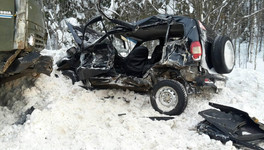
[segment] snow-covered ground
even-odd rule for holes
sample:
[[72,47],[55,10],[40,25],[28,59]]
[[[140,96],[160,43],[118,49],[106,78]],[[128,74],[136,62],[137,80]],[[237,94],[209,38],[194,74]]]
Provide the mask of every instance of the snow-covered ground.
[[[257,70],[264,73],[264,66],[263,68],[264,62],[263,62],[264,60],[264,51],[258,52],[257,53],[256,63],[255,60],[255,55],[256,51],[255,50],[257,45],[256,42],[253,45],[253,51],[254,49],[251,60],[250,62],[250,57],[249,59],[248,57],[249,61],[247,60],[248,50],[248,43],[246,42],[242,42],[240,46],[241,51],[239,55],[238,51],[238,47],[239,47],[238,43],[236,43],[236,48],[237,46],[236,53],[236,66],[242,68],[254,70],[255,66],[255,62],[256,64],[256,70]],[[261,46],[264,47],[264,44]]]
[[[230,141],[225,145],[218,141],[212,140],[206,135],[201,135],[196,132],[196,125],[204,119],[197,112],[210,108],[207,103],[213,102],[235,107],[242,110],[247,111],[250,115],[258,118],[260,122],[264,122],[263,108],[264,104],[264,73],[252,70],[241,69],[235,68],[232,73],[228,75],[229,79],[226,87],[219,93],[206,92],[199,95],[191,95],[186,109],[183,114],[170,121],[153,121],[147,118],[149,116],[162,116],[153,110],[149,101],[148,95],[143,95],[129,91],[118,90],[114,89],[106,90],[94,90],[92,91],[81,88],[78,84],[72,85],[70,80],[63,76],[55,67],[50,77],[43,75],[37,80],[35,86],[24,91],[23,98],[19,99],[11,111],[5,107],[0,107],[0,149],[17,149],[21,150],[36,149],[76,149],[80,150],[89,149],[126,149],[130,150],[147,149],[198,149],[202,150],[209,149],[236,149]],[[37,109],[28,117],[25,125],[14,125],[20,113],[31,107],[32,105]],[[62,56],[63,51],[43,51],[47,54],[53,55],[56,60]],[[127,114],[120,116],[118,114]]]

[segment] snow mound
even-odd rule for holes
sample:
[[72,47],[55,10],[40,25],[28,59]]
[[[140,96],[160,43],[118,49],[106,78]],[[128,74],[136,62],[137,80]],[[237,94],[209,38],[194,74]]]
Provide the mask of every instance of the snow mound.
[[[149,101],[148,95],[139,94],[132,91],[126,91],[113,89],[105,90],[86,90],[80,87],[81,83],[72,85],[70,80],[57,71],[55,67],[50,77],[43,75],[37,80],[34,87],[25,90],[20,101],[25,102],[23,106],[24,111],[34,105],[35,111],[30,115],[28,115],[27,120],[24,125],[16,125],[12,124],[18,119],[17,113],[4,107],[0,107],[0,149],[85,149],[186,149],[236,149],[230,141],[225,145],[218,141],[212,140],[206,135],[199,135],[196,131],[196,125],[204,119],[197,112],[210,108],[207,102],[213,102],[231,106],[241,109],[258,118],[260,122],[264,122],[264,117],[261,110],[264,103],[263,99],[264,95],[264,74],[259,72],[240,69],[235,69],[228,77],[227,87],[217,94],[213,93],[206,93],[190,96],[187,107],[183,114],[170,121],[153,121],[147,118],[149,116],[162,116],[153,110]],[[54,56],[55,60],[61,57],[63,51],[44,51],[45,54]]]

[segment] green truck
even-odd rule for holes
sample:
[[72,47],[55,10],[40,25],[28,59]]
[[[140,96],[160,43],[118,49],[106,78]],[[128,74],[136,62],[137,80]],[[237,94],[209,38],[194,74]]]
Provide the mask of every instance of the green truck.
[[47,37],[47,31],[45,26],[43,9],[43,5],[41,0],[1,0],[0,5],[0,85],[9,81],[22,77],[26,75],[37,75],[43,73],[49,75],[52,70],[53,59],[49,56],[42,56],[39,52],[45,48]]

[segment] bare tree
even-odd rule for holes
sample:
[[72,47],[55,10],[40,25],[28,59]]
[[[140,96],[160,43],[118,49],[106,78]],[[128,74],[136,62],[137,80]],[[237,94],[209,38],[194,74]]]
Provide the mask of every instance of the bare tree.
[[[118,6],[113,14],[111,13],[113,18],[118,18],[130,22],[134,22],[143,18],[161,13],[165,14],[170,13],[174,15],[182,15],[191,17],[200,20],[220,34],[228,35],[234,39],[234,43],[241,44],[243,42],[248,42],[248,60],[252,61],[255,51],[253,51],[254,43],[254,39],[258,38],[258,52],[263,52],[264,20],[264,0],[218,0],[214,1],[210,0],[146,0],[105,0],[101,2],[106,12],[113,2]],[[90,18],[98,14],[95,6],[96,0],[85,0],[81,1],[77,0],[43,0],[44,2],[46,12],[47,22],[49,22],[49,30],[51,36],[56,37],[57,30],[60,30],[60,24],[63,19],[71,17],[77,18],[80,23],[85,23]],[[82,13],[86,16],[83,18],[79,18],[78,14]],[[239,56],[242,50],[242,48],[235,53]],[[106,26],[111,26],[111,25],[106,22]],[[236,46],[236,47],[240,48],[240,45]],[[54,24],[51,27],[50,24]],[[263,59],[264,61],[264,54]]]

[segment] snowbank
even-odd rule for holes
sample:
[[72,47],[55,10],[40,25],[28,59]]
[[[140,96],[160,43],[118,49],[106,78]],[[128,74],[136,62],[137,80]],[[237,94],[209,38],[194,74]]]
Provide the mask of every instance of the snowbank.
[[[199,111],[209,108],[208,102],[214,102],[235,107],[247,111],[249,114],[258,118],[260,122],[264,122],[264,117],[262,111],[264,92],[264,74],[256,71],[240,69],[235,69],[228,77],[227,87],[222,90],[219,94],[211,93],[206,93],[190,96],[188,105],[184,113],[173,120],[167,121],[152,121],[146,116],[162,116],[153,110],[149,102],[149,96],[138,94],[132,91],[114,90],[94,90],[92,91],[83,89],[76,84],[72,85],[70,80],[65,77],[59,72],[54,70],[50,77],[43,75],[36,81],[36,86],[24,91],[24,98],[20,99],[28,104],[23,106],[24,111],[34,105],[36,109],[28,118],[24,125],[13,125],[17,118],[19,113],[0,106],[0,149],[85,149],[186,149],[236,149],[230,141],[225,145],[218,141],[212,140],[206,135],[199,135],[196,131],[195,126],[204,119],[198,115]],[[55,59],[62,57],[63,51],[45,51],[44,53],[54,56]],[[119,117],[118,114],[126,114]]]

